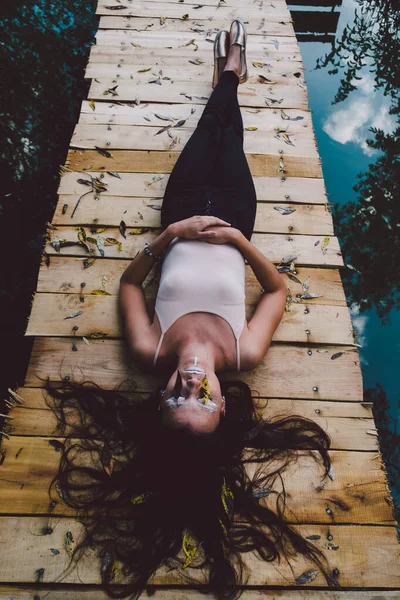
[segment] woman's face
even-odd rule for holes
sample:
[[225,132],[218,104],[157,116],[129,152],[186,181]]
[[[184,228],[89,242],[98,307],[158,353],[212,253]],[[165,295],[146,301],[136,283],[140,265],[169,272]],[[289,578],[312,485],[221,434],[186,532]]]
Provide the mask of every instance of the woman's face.
[[221,414],[225,414],[225,400],[222,396],[219,381],[214,372],[206,373],[199,368],[190,369],[190,365],[187,369],[176,369],[169,379],[160,403],[163,423],[168,427],[175,428],[189,428],[192,432],[203,433],[210,433],[215,430],[219,422]]

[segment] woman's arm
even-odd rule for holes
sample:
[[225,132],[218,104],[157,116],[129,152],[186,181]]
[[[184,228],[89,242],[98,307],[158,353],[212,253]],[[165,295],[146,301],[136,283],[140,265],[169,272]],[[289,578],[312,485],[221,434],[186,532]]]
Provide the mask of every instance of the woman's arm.
[[262,360],[270,346],[273,335],[283,316],[286,302],[287,290],[283,277],[278,272],[272,262],[257,249],[240,231],[234,238],[234,243],[252,268],[257,279],[265,291],[258,304],[254,314],[248,324],[248,333],[243,350],[245,363],[248,369],[255,368]]

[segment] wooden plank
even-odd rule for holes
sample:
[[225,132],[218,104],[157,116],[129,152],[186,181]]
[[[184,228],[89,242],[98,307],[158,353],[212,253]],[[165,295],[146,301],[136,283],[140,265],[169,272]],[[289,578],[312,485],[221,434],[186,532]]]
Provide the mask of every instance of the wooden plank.
[[[86,196],[84,203],[73,215],[74,209],[80,197],[86,191],[82,191],[74,195],[60,195],[51,224],[56,225],[90,225],[97,218],[98,225],[119,226],[122,216],[127,227],[141,227],[160,228],[162,198],[138,198],[118,196],[107,196],[107,200],[99,202],[92,196]],[[333,226],[331,215],[324,206],[308,205],[298,205],[283,203],[273,204],[258,202],[254,229],[254,233],[284,233],[322,235],[334,235]],[[283,208],[294,211],[289,215],[282,212]]]
[[[209,67],[211,73],[214,63],[213,54],[205,51],[196,51],[195,55],[188,54],[185,58],[179,54],[177,49],[169,49],[167,53],[158,53],[149,49],[145,53],[138,48],[124,46],[124,50],[119,46],[111,46],[109,54],[104,47],[91,46],[88,68],[97,65],[110,65],[122,75],[124,71],[133,68],[139,69],[138,65],[143,65],[147,67],[182,67],[182,65],[192,66],[191,60],[201,61],[202,67]],[[301,77],[305,75],[300,53],[281,53],[278,57],[265,52],[260,61],[255,58],[246,60],[250,71],[255,68],[257,73],[262,73],[268,77],[268,73],[275,74],[289,72],[299,72]],[[253,62],[259,62],[263,65],[254,65]]]
[[[84,171],[103,171],[112,170],[120,173],[125,172],[147,173],[156,172],[160,173],[171,172],[180,154],[179,152],[170,151],[166,152],[151,152],[127,150],[123,151],[112,151],[112,158],[105,158],[99,152],[92,150],[77,150],[69,149],[65,166],[71,170]],[[253,176],[273,176],[281,180],[289,177],[322,178],[321,162],[319,157],[300,157],[286,156],[284,152],[282,156],[263,154],[248,154],[246,158]],[[281,159],[283,159],[283,167],[281,167]]]
[[[163,6],[165,10],[165,4],[169,5],[171,2],[182,9],[186,7],[191,10],[195,6],[199,6],[195,0],[184,0],[185,2],[184,7],[180,6],[181,4],[178,0],[157,0],[156,4],[148,0],[141,0],[141,2],[137,2],[133,0],[127,0],[128,3],[127,7],[137,7],[137,4],[150,4],[148,5],[157,4],[158,9],[161,11],[160,14],[164,14],[162,12]],[[231,8],[235,7],[239,8],[239,7],[243,8],[243,3],[238,0],[225,0],[224,5]],[[258,0],[256,4],[251,2],[247,8],[254,8],[260,13],[265,11],[264,4]],[[278,0],[274,5],[275,7],[274,12],[270,11],[273,15],[277,7],[281,8],[287,5],[284,0]],[[215,8],[219,8],[214,0],[206,0],[202,6],[209,6]],[[110,4],[107,4],[107,0],[101,0],[98,4],[98,8],[106,5],[110,7]],[[113,15],[119,14],[119,11],[113,10]],[[114,0],[114,7],[117,3]],[[112,7],[113,2],[111,2]]]
[[[49,294],[37,293],[34,297],[30,317],[25,335],[38,336],[72,336],[72,326],[79,325],[79,336],[89,336],[100,329],[111,338],[121,338],[120,320],[117,296],[104,296],[85,294],[81,296],[77,294]],[[273,340],[281,342],[325,343],[329,344],[346,345],[354,343],[353,332],[348,307],[313,306],[293,304],[290,311],[285,312],[281,322],[274,334]],[[246,303],[246,316],[248,320],[253,316],[255,305]],[[80,311],[84,313],[74,319],[69,319],[68,316]],[[84,302],[80,302],[83,296]]]
[[[211,93],[211,72],[210,74],[210,82],[198,83],[191,81],[181,81],[174,84],[168,81],[160,85],[153,83],[137,81],[126,82],[122,80],[121,84],[117,84],[112,80],[92,80],[88,96],[94,100],[109,100],[107,90],[118,86],[114,100],[132,102],[138,99],[142,102],[154,102],[158,100],[164,103],[181,103],[183,98],[186,102],[192,102],[196,104],[206,104]],[[268,85],[258,84],[244,84],[238,88],[238,98],[242,107],[263,107],[268,106],[273,109],[278,108],[294,108],[307,110],[307,92],[304,85],[278,85],[271,86],[272,93],[268,89]],[[77,145],[77,140],[72,138],[71,145]],[[265,153],[270,152],[267,146]],[[288,150],[291,146],[286,145]]]
[[[305,591],[299,590],[270,590],[266,589],[256,590],[245,589],[241,596],[242,600],[285,600],[303,600],[307,597],[311,600],[400,600],[400,591],[356,591],[344,590],[340,591],[310,590]],[[94,590],[88,586],[83,588],[69,587],[63,586],[61,590],[48,585],[25,588],[20,588],[16,586],[0,586],[0,598],[6,600],[32,600],[35,594],[40,598],[45,597],[49,600],[109,600],[109,596],[100,588]],[[162,593],[163,600],[204,600],[204,595],[201,591],[176,589],[170,590],[154,586],[154,590],[159,597]]]
[[[329,427],[331,422],[337,418],[345,421],[362,420],[366,422],[373,418],[372,403],[364,402],[328,401],[303,399],[271,398],[265,399],[254,396],[259,410],[268,417],[275,415],[300,414],[305,417],[318,420],[322,427]],[[44,388],[38,388],[20,387],[15,390],[22,399],[22,406],[17,405],[12,414],[18,420],[17,411],[22,410],[50,410],[45,400],[47,393]],[[124,394],[127,398],[147,399],[147,394],[140,392],[125,392]],[[352,449],[362,450],[371,450],[374,448],[360,447]],[[369,436],[371,440],[376,441],[376,436]],[[344,445],[342,449],[351,449],[350,447]],[[15,434],[22,435],[22,433],[15,430]],[[29,429],[29,422],[24,425]],[[339,431],[335,435],[342,435]],[[365,444],[371,444],[367,440]],[[14,421],[13,426],[17,426]]]
[[[194,31],[172,31],[165,28],[160,30],[142,31],[132,31],[129,29],[98,29],[95,37],[97,46],[110,46],[125,45],[133,43],[134,48],[140,47],[144,48],[147,46],[154,50],[158,50],[178,48],[188,48],[187,42],[193,41],[199,49],[190,48],[190,53],[196,52],[201,49],[212,53],[216,30],[211,31],[208,35]],[[295,36],[290,37],[284,36],[273,36],[264,34],[258,35],[252,35],[248,34],[246,45],[246,55],[260,50],[279,54],[279,51],[287,53],[299,53],[299,48],[298,42]]]
[[[113,127],[117,125],[134,125],[149,128],[154,135],[159,129],[168,125],[175,125],[177,121],[185,120],[184,128],[193,131],[196,127],[200,118],[206,106],[199,104],[169,104],[160,102],[156,103],[142,103],[138,106],[134,104],[117,104],[105,99],[101,102],[97,102],[91,105],[86,101],[82,105],[80,124],[85,126],[104,125]],[[264,107],[256,109],[246,107],[241,110],[244,128],[257,126],[257,131],[245,131],[245,136],[250,137],[249,133],[260,135],[267,132],[277,136],[277,128],[284,129],[289,135],[293,134],[312,133],[312,126],[311,113],[305,110],[291,109],[282,110],[278,108],[274,109]],[[155,115],[160,115],[165,118],[159,118]],[[169,117],[170,121],[164,119]]]
[[[2,538],[5,542],[0,547],[0,559],[2,566],[0,577],[2,583],[37,583],[39,569],[43,569],[40,576],[40,583],[61,583],[101,584],[100,563],[93,550],[87,549],[85,559],[76,567],[66,571],[69,564],[69,559],[64,542],[67,531],[70,531],[74,539],[79,540],[83,531],[83,525],[72,519],[47,518],[33,517],[17,518],[9,517],[0,519],[0,530]],[[322,549],[328,535],[332,535],[335,543],[340,547],[337,551],[329,553],[329,564],[339,571],[338,580],[342,586],[355,587],[371,587],[398,588],[400,584],[400,575],[396,568],[398,549],[395,527],[386,526],[316,525],[298,525],[298,530],[303,536],[320,535],[319,545]],[[253,553],[243,554],[243,562],[249,570],[248,585],[266,585],[287,586],[314,564],[300,557],[289,564],[282,560],[278,570],[274,564],[259,560]],[[163,585],[180,584],[184,583],[179,571],[168,571],[164,568],[159,570],[150,582]],[[312,582],[312,587],[327,587],[326,582],[321,573]],[[50,557],[49,547],[59,549],[59,554]],[[190,574],[197,578],[201,577],[201,572],[192,568]],[[43,535],[43,526],[52,530],[51,534]],[[24,568],[21,570],[21,556],[24,556]],[[372,566],[370,556],[372,552],[374,558]],[[12,543],[14,539],[19,539],[19,544]],[[205,579],[199,579],[200,584]]]
[[[103,276],[107,278],[107,292],[114,295],[118,293],[120,277],[131,261],[111,259],[95,261],[90,268],[84,270],[83,259],[52,255],[49,266],[42,264],[39,272],[37,292],[72,293],[81,294],[81,283],[85,282],[85,293],[90,294],[93,290],[101,288]],[[306,305],[321,304],[327,304],[333,306],[346,306],[346,301],[338,269],[315,269],[298,267],[297,276],[301,283],[310,277],[310,289],[321,296],[307,301]],[[261,297],[262,289],[250,267],[246,265],[246,295],[248,302],[256,304]],[[153,284],[149,285],[145,290],[146,299],[155,300],[159,277],[156,277]],[[302,293],[302,286],[284,276],[294,295]]]
[[[166,151],[172,148],[177,151],[182,151],[193,132],[193,128],[175,127],[170,130],[165,130],[159,135],[158,131],[166,125],[160,125],[156,131],[154,127],[144,125],[140,126],[85,124],[81,123],[76,126],[70,143],[76,148],[91,149],[98,147],[109,149],[160,150]],[[293,127],[288,129],[288,135],[292,145],[287,145],[281,135],[272,130],[268,131],[244,131],[244,149],[246,153],[254,153],[259,154],[264,147],[269,154],[278,154],[280,150],[285,151],[286,155],[303,156],[317,156],[317,150],[314,137],[311,130],[297,128]],[[174,136],[172,141],[170,135]]]
[[[323,179],[311,179],[295,177],[288,177],[282,182],[278,177],[253,177],[258,202],[298,203],[327,205],[327,199]],[[163,197],[169,178],[169,173],[165,174],[161,177],[154,173],[126,173],[117,178],[106,173],[96,172],[90,172],[91,177],[100,177],[107,185],[107,189],[101,193],[101,198],[112,196],[158,198]],[[61,178],[58,190],[58,194],[72,195],[81,194],[88,190],[76,181],[81,178],[90,180],[90,176],[79,172],[66,172]]]
[[[341,524],[348,523],[381,524],[393,524],[394,520],[391,506],[388,503],[389,492],[384,472],[382,468],[380,455],[375,452],[336,451],[331,449],[330,454],[334,476],[333,483],[329,478],[322,481],[323,469],[316,466],[314,458],[302,455],[282,476],[287,495],[287,518],[290,523],[312,523]],[[2,512],[9,514],[50,514],[48,488],[57,471],[61,455],[50,443],[60,435],[56,432],[56,436],[48,438],[12,435],[4,446],[6,457],[2,466],[0,498]],[[73,515],[75,512],[56,498],[57,502],[54,513],[61,516]],[[262,501],[274,511],[277,497],[272,495]],[[31,418],[37,417],[37,413],[44,418],[51,412],[28,410]],[[247,470],[251,478],[256,467],[249,464]],[[273,488],[278,492],[282,491],[282,483],[278,482]],[[354,477],[354,473],[359,471],[363,475]],[[326,512],[327,508],[331,509],[332,515]]]
[[[130,42],[123,45],[119,44],[111,45],[107,44],[92,46],[90,53],[90,60],[93,62],[112,62],[115,64],[136,64],[139,62],[150,62],[150,64],[158,64],[162,65],[163,55],[167,55],[167,64],[181,64],[193,58],[212,63],[212,48],[210,44],[198,46],[198,51],[194,45],[186,47],[169,47],[152,49],[150,42],[146,47],[134,47]],[[246,54],[248,63],[259,62],[268,63],[271,61],[282,62],[282,65],[289,61],[301,65],[301,54],[298,52],[288,51],[284,47],[277,52],[274,47],[266,49],[260,48],[249,49]],[[109,57],[108,61],[104,59],[107,53]]]
[[[118,16],[155,17],[159,19],[161,15],[170,18],[176,18],[180,19],[184,14],[189,14],[191,19],[209,19],[213,20],[214,17],[223,20],[229,25],[229,21],[239,15],[238,7],[231,4],[226,6],[218,6],[214,3],[206,4],[196,9],[190,6],[195,2],[189,3],[186,2],[183,8],[179,3],[149,2],[135,2],[118,9]],[[278,1],[273,11],[269,11],[267,20],[278,22],[282,20],[291,20],[290,13],[285,3]],[[259,6],[251,5],[246,7],[246,19],[260,17],[260,21],[265,16],[265,9]],[[116,11],[105,6],[111,6],[105,2],[98,3],[96,14],[103,15],[116,16]]]
[[[226,21],[222,18],[213,17],[211,24],[209,18],[199,17],[192,12],[192,18],[186,21],[179,18],[167,19],[164,23],[158,18],[149,18],[125,16],[100,16],[99,29],[120,29],[129,29],[132,31],[140,31],[151,30],[151,32],[164,30],[173,31],[193,31],[192,27],[198,30],[202,29],[207,35],[216,33],[216,31],[227,27]],[[270,21],[258,16],[254,16],[246,21],[246,30],[249,35],[254,35],[285,36],[294,37],[295,33],[290,19],[283,21]]]
[[[209,83],[212,72],[212,64],[196,64],[187,59],[185,63],[169,65],[163,56],[163,65],[145,62],[133,65],[124,63],[118,65],[115,61],[111,64],[98,62],[89,63],[85,74],[85,78],[95,78],[112,80],[117,79],[116,83],[124,81],[142,81],[147,83],[150,78],[159,75],[160,68],[162,68],[163,77],[169,76],[173,81],[193,81]],[[269,67],[259,68],[248,65],[249,75],[248,84],[261,84],[265,86],[265,90],[277,84],[282,85],[297,85],[298,81],[304,78],[303,68],[299,68],[298,63],[288,62],[284,65],[279,61],[273,66],[268,62]],[[270,81],[262,80],[261,75]]]
[[[311,401],[279,400],[268,400],[268,405],[262,412],[268,418],[274,416],[300,414],[304,417],[311,418],[321,426],[330,436],[332,440],[331,450],[349,450],[378,451],[378,437],[374,435],[375,425],[371,414],[367,418],[368,412],[364,409],[364,417],[340,417],[330,416],[328,411],[332,412],[331,406],[326,410],[318,407],[324,403]],[[12,422],[6,426],[7,435],[20,436],[60,436],[55,416],[45,403],[44,398],[40,397],[42,401],[39,409],[25,408],[17,408],[12,411]],[[74,435],[68,429],[65,435]],[[350,406],[358,406],[353,402]],[[342,404],[340,401],[334,404]]]
[[[359,401],[363,398],[361,373],[358,354],[353,347],[334,346],[314,347],[273,344],[262,362],[254,371],[239,373],[235,373],[234,378],[245,381],[257,396],[281,398],[306,398],[326,400],[338,400]],[[24,384],[29,387],[41,387],[48,376],[51,381],[60,381],[66,376],[73,377],[79,381],[88,379],[107,389],[113,389],[116,385],[121,384],[121,391],[132,391],[132,387],[136,382],[138,391],[152,392],[156,386],[165,384],[165,376],[154,372],[151,379],[134,366],[125,344],[118,340],[90,340],[90,348],[83,343],[79,344],[79,352],[73,352],[71,340],[67,338],[37,338],[34,342],[29,366]],[[336,352],[345,352],[338,360],[330,359]],[[232,374],[221,374],[221,380],[232,380]],[[310,349],[313,355],[307,354]]]
[[[324,236],[267,234],[255,233],[252,237],[252,243],[273,262],[278,263],[285,257],[292,256],[297,256],[296,265],[309,266],[342,266],[343,262],[337,238],[330,236],[328,246],[321,250],[321,245],[325,238]],[[107,231],[102,234],[104,239],[110,237],[122,242],[122,248],[120,252],[115,245],[105,247],[105,257],[110,258],[134,258],[137,252],[143,249],[145,241],[150,243],[157,235],[157,230],[151,230],[140,234],[130,235],[131,229],[127,228],[126,241],[122,236],[117,228],[107,228]],[[75,227],[58,226],[56,230],[49,230],[50,239],[58,238],[77,242],[77,232]],[[71,256],[88,256],[88,252],[84,246],[73,245],[61,247],[60,254]],[[45,247],[48,254],[58,254],[50,243]],[[90,229],[85,230],[87,236],[92,237]],[[96,256],[100,256],[96,249]]]

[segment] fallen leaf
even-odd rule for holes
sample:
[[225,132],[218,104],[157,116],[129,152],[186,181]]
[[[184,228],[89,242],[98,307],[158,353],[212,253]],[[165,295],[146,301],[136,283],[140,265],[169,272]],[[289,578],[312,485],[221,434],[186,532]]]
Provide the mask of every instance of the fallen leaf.
[[338,352],[336,353],[331,356],[331,360],[334,360],[341,357],[344,353],[345,352]]
[[248,127],[246,127],[245,130],[248,131],[254,131],[258,130],[258,127],[252,126]]
[[95,258],[90,258],[92,259],[84,259],[83,264],[84,269],[88,268],[94,264],[95,262]]
[[285,207],[278,206],[273,209],[279,212],[283,215],[289,215],[296,211],[296,209]]
[[95,149],[96,149],[98,153],[107,158],[113,158],[113,155],[109,152],[108,151],[103,149],[96,146],[95,145]]
[[79,316],[83,314],[83,311],[78,311],[76,312],[75,312],[71,314],[64,318],[64,320],[74,318]]
[[325,255],[326,252],[326,249],[330,242],[330,237],[328,236],[326,236],[323,240],[321,244],[321,249]]
[[174,123],[173,127],[180,127],[184,125],[186,121],[186,119],[181,119],[183,120],[179,120],[175,125]]
[[107,295],[111,295],[110,293],[105,291],[105,290],[96,289],[91,292],[92,295],[103,295],[103,296]]
[[288,278],[295,282],[300,284],[301,286],[301,281],[295,276],[290,273],[287,273]]
[[294,121],[303,120],[304,118],[303,116],[289,117],[291,116],[287,115],[283,109],[281,109],[281,117],[283,120],[287,120]]
[[85,344],[89,346],[90,344],[90,343],[87,338],[83,336],[82,339],[82,340]]
[[145,233],[146,233],[150,230],[147,228],[134,228],[129,231],[129,235],[137,235]]
[[144,68],[136,71],[139,73],[142,73],[147,72],[151,70],[151,67],[147,68]]
[[96,106],[94,100],[90,100],[89,103],[90,108],[94,111],[95,111]]
[[122,179],[120,175],[116,172],[111,171],[107,171],[107,175],[108,174],[116,178]]
[[75,542],[72,534],[70,531],[66,531],[64,542],[65,548],[70,559],[72,559],[75,547]]
[[126,239],[126,224],[124,220],[121,220],[120,224],[119,225],[119,230],[123,238]]
[[189,14],[185,14],[180,18],[184,21],[187,21],[189,18]]
[[101,331],[97,331],[90,334],[89,337],[92,339],[101,339],[105,338],[108,334]]
[[134,47],[141,48],[142,46],[138,44],[131,42],[131,45]]
[[315,579],[319,572],[319,571],[311,569],[311,570],[306,571],[299,576],[295,581],[294,583],[297,585],[303,585],[312,581]]
[[272,40],[272,42],[274,46],[278,51],[279,47],[279,41],[277,39],[273,39],[275,40]]
[[304,282],[302,286],[303,291],[306,292],[309,290],[310,280],[310,275]]

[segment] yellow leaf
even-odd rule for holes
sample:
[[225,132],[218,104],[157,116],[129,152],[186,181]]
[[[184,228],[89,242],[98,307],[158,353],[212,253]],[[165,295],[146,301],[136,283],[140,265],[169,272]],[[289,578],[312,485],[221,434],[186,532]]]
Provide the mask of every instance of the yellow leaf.
[[90,334],[89,337],[92,339],[102,339],[108,335],[107,333],[101,331],[97,331]]
[[321,244],[321,249],[323,250],[328,246],[330,241],[330,237],[328,236],[326,236],[323,240]]
[[162,25],[166,22],[167,18],[168,17],[162,16],[160,18],[160,25]]
[[89,103],[90,108],[94,111],[95,111],[95,102],[92,100],[90,100]]
[[260,62],[254,62],[252,63],[254,67],[258,68],[262,68],[264,65],[264,63]]
[[184,21],[185,21],[189,19],[189,14],[185,14],[180,18]]
[[138,235],[144,233],[146,233],[150,230],[147,228],[134,228],[129,231],[129,235]]
[[86,240],[86,233],[83,227],[78,227],[77,230],[78,233],[77,234],[79,242],[85,244]]
[[146,68],[138,70],[137,72],[140,73],[147,72],[151,70],[151,66],[150,68]]
[[97,234],[104,232],[107,228],[105,227],[100,227],[96,229],[95,232]]
[[96,289],[91,292],[91,294],[96,295],[111,295],[110,293],[100,289]]
[[246,127],[246,131],[254,131],[258,130],[258,127],[250,126],[252,127]]
[[114,238],[113,238],[110,237],[105,239],[104,244],[105,246],[116,245],[118,244],[118,241]]
[[118,253],[122,251],[122,242],[118,242],[117,247],[117,249]]
[[186,532],[183,537],[182,544],[182,549],[184,553],[186,558],[183,567],[184,569],[191,565],[197,553],[199,546],[194,544],[190,539],[189,535]]
[[134,47],[141,48],[142,46],[138,44],[131,42],[131,45]]

